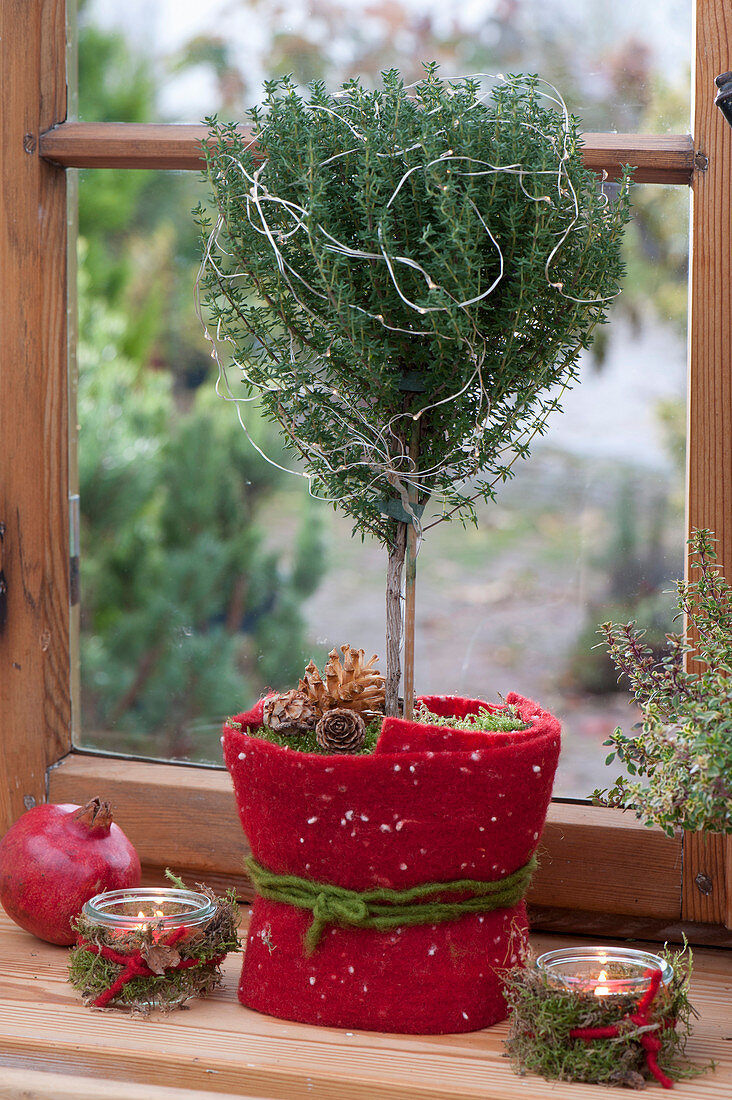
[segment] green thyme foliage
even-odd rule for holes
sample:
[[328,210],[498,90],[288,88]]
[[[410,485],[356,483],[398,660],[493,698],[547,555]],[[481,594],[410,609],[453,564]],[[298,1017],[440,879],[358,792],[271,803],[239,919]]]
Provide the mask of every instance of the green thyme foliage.
[[[603,804],[634,809],[647,825],[658,824],[672,837],[675,828],[732,833],[732,613],[732,590],[715,565],[714,538],[709,529],[693,530],[690,545],[690,580],[677,582],[677,607],[687,624],[686,633],[667,636],[669,651],[658,663],[633,622],[623,625],[607,623],[601,625],[610,655],[629,682],[642,713],[641,729],[632,737],[617,729],[606,744],[612,747],[607,763],[619,758],[632,778],[619,777],[611,789],[594,791],[594,799]],[[686,654],[702,667],[699,671],[686,671],[684,665]]]
[[453,729],[469,731],[503,732],[528,729],[529,725],[520,718],[515,707],[507,705],[501,712],[491,712],[486,708],[480,708],[478,714],[470,714],[463,718],[448,718],[440,716],[428,710],[424,704],[420,704],[415,708],[414,721]]
[[353,79],[334,95],[316,81],[305,99],[289,77],[267,82],[264,105],[249,112],[259,151],[257,161],[237,126],[209,119],[208,176],[222,225],[210,254],[205,246],[212,224],[201,206],[197,211],[206,261],[199,284],[214,332],[228,342],[243,376],[234,397],[259,392],[266,415],[278,423],[291,450],[304,458],[315,491],[338,503],[359,528],[391,544],[404,492],[403,474],[417,470],[419,505],[431,498],[444,517],[474,518],[472,498],[491,498],[558,404],[557,384],[575,380],[579,355],[619,288],[621,235],[628,216],[627,177],[617,202],[608,205],[593,173],[582,168],[579,123],[553,109],[536,76],[509,77],[484,99],[478,80],[446,81],[431,63],[422,82],[408,91],[395,69],[383,74],[383,86],[372,92]]
[[[631,1025],[617,1038],[587,1042],[570,1038],[570,1030],[581,1028],[613,1026],[637,1008],[637,999],[627,996],[599,997],[555,988],[549,984],[545,975],[530,965],[507,974],[507,1000],[511,1009],[510,1030],[506,1045],[507,1053],[517,1074],[535,1073],[551,1080],[583,1081],[593,1083],[641,1088],[649,1077],[644,1050],[640,1042],[641,1031]],[[671,963],[673,974],[668,986],[659,990],[652,1012],[653,1033],[661,1039],[662,1047],[658,1055],[659,1066],[674,1081],[697,1075],[711,1067],[693,1065],[684,1060],[684,1050],[695,1012],[688,999],[692,957],[688,947],[680,952],[663,951],[663,956]],[[676,1028],[662,1027],[665,1019],[676,1019]]]

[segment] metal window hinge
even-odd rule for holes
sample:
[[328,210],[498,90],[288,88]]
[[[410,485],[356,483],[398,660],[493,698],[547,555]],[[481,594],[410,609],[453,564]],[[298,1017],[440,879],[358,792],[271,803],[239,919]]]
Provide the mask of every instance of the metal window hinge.
[[71,607],[77,606],[80,599],[80,582],[79,578],[80,560],[80,499],[79,494],[69,494],[69,531],[70,545],[69,598]]

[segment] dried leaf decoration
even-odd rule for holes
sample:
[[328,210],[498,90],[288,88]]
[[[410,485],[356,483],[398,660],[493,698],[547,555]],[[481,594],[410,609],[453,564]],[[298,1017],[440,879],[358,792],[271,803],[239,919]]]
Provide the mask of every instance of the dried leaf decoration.
[[181,961],[181,957],[178,951],[173,947],[162,944],[153,943],[146,945],[141,949],[141,953],[147,966],[157,975],[163,975],[168,968],[178,965]]

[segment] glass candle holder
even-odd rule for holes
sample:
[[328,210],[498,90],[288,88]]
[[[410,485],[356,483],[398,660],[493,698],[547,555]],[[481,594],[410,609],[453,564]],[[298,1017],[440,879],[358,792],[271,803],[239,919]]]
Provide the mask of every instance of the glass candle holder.
[[182,1005],[192,997],[207,996],[221,980],[221,966],[229,951],[238,949],[238,909],[230,897],[210,897],[201,892],[163,887],[116,890],[98,894],[86,902],[76,923],[77,943],[69,956],[69,981],[81,994],[86,1004],[97,1008],[112,1007],[146,1013],[156,1008],[168,1009]]
[[81,914],[84,918],[107,929],[115,936],[125,936],[131,933],[151,931],[156,939],[182,927],[188,931],[198,928],[208,923],[215,913],[215,907],[211,900],[203,894],[192,891],[173,888],[134,888],[111,891],[96,895],[84,904]]
[[655,971],[660,971],[662,984],[667,985],[672,976],[672,968],[665,959],[648,952],[621,947],[592,946],[588,947],[574,947],[547,952],[536,959],[535,967],[546,976],[548,984],[555,988],[585,994],[593,994],[597,997],[630,996],[639,999],[649,987],[651,974]]

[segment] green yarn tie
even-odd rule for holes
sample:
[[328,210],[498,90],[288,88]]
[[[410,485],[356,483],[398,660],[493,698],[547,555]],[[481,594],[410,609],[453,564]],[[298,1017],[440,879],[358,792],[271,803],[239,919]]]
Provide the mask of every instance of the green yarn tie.
[[[426,883],[403,890],[376,888],[362,892],[289,874],[276,874],[257,862],[252,856],[247,859],[246,867],[259,894],[267,899],[311,910],[313,918],[305,937],[306,954],[311,954],[317,946],[327,925],[332,924],[385,931],[395,927],[436,923],[516,905],[524,897],[538,862],[534,854],[527,864],[500,880],[489,882],[479,880],[463,879],[447,883]],[[444,896],[457,893],[467,895],[456,900],[446,900]]]

